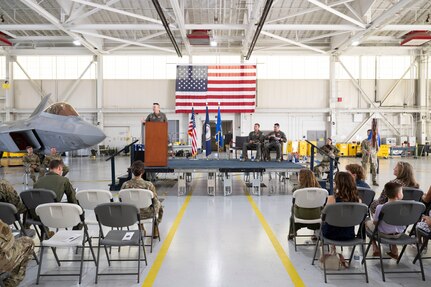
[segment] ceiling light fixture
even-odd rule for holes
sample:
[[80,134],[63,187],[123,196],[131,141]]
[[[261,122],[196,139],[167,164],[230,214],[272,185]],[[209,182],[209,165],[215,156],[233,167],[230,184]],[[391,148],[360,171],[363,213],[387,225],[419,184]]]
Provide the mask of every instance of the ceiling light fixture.
[[358,46],[360,43],[361,42],[357,40],[355,41],[354,41],[350,44],[353,46]]
[[81,42],[78,40],[74,40],[73,43],[75,46],[81,46]]
[[213,38],[210,42],[210,46],[213,47],[217,47],[218,44],[216,40],[214,39]]

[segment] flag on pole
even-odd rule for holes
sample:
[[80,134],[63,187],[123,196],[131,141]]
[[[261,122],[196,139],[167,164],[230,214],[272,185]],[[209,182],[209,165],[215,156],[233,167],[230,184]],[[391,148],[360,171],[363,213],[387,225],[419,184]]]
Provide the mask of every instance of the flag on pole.
[[192,106],[192,111],[191,118],[189,124],[188,130],[188,134],[191,138],[192,148],[192,155],[194,158],[197,154],[197,138],[196,125],[194,112],[194,108]]
[[223,149],[223,139],[222,124],[220,108],[220,104],[218,107],[218,111],[216,127],[216,141],[218,148],[219,152],[222,147]]
[[211,133],[209,117],[208,106],[206,106],[206,114],[205,127],[205,131],[206,149],[206,156],[209,156],[211,153]]

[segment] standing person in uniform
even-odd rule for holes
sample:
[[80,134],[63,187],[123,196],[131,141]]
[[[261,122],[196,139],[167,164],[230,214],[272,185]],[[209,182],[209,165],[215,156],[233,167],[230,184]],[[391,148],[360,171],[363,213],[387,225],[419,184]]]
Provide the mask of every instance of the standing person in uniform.
[[34,184],[34,188],[41,188],[51,190],[55,192],[57,196],[57,201],[61,202],[63,195],[66,194],[68,203],[72,203],[77,204],[77,202],[75,194],[75,190],[67,177],[62,176],[63,172],[63,163],[61,160],[53,159],[50,163],[50,171],[44,176],[39,178],[39,180]]
[[3,202],[13,204],[17,209],[19,213],[23,213],[27,210],[26,209],[20,198],[18,194],[11,184],[8,181],[4,180],[0,180],[0,202]]
[[364,169],[365,173],[368,173],[368,164],[370,164],[371,171],[372,175],[372,181],[374,186],[378,186],[378,184],[376,178],[377,155],[378,149],[378,143],[376,137],[374,142],[374,144],[372,140],[373,138],[373,133],[371,129],[370,128],[367,132],[367,138],[365,139],[361,142],[362,158],[362,166]]
[[153,103],[153,113],[150,113],[147,117],[143,123],[147,122],[167,122],[167,118],[165,114],[161,112],[160,111],[160,107],[159,103]]
[[248,141],[243,144],[242,155],[242,161],[244,161],[248,159],[247,154],[247,150],[250,149],[256,149],[256,162],[259,162],[261,159],[261,153],[262,145],[264,138],[264,134],[259,130],[260,128],[260,124],[255,122],[254,127],[254,131],[250,132],[248,136],[247,140]]
[[[163,207],[159,199],[155,188],[153,184],[149,181],[145,181],[142,177],[144,173],[144,163],[139,160],[132,163],[131,170],[133,175],[132,179],[123,183],[121,189],[147,189],[153,192],[154,196],[152,200],[152,205],[148,208],[144,208],[140,210],[141,219],[147,219],[152,218],[155,213],[158,226],[162,220],[163,216]],[[158,230],[156,228],[153,232],[153,238],[159,238]]]
[[55,147],[51,147],[49,155],[46,155],[43,161],[42,165],[40,169],[40,176],[44,176],[45,174],[46,169],[50,167],[50,162],[53,160],[61,161],[63,165],[63,171],[62,176],[64,176],[69,172],[69,168],[63,163],[61,156],[57,151]]
[[282,149],[282,144],[288,141],[284,132],[280,131],[280,127],[279,123],[275,123],[274,126],[274,131],[269,133],[265,138],[269,139],[269,143],[265,144],[264,151],[264,160],[266,161],[270,161],[270,150],[274,148],[275,149],[277,154],[276,157],[276,161],[279,162],[281,161]]
[[25,236],[15,239],[13,234],[10,228],[7,224],[0,220],[0,272],[9,272],[10,276],[6,279],[4,281],[5,286],[18,286],[20,282],[24,279],[28,261],[31,259],[34,247],[34,243],[32,239]]
[[324,172],[328,172],[330,169],[330,164],[331,158],[335,159],[337,156],[339,152],[338,148],[336,147],[332,144],[332,140],[331,138],[327,138],[326,144],[320,149],[328,154],[323,154],[322,162],[321,160],[320,164],[319,164],[315,166],[313,170],[316,175],[319,179],[321,179]]
[[25,168],[25,172],[30,174],[31,180],[32,178],[33,183],[36,182],[36,178],[35,173],[40,171],[40,160],[39,156],[33,153],[33,149],[30,145],[26,147],[27,153],[28,154],[23,157],[23,164]]

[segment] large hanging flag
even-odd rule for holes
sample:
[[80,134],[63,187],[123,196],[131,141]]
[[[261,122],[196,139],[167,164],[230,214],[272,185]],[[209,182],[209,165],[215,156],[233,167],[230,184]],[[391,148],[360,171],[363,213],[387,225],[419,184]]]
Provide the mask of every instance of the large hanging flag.
[[216,141],[218,148],[219,151],[224,146],[223,139],[222,124],[220,108],[220,104],[218,107],[218,111],[216,127]]
[[176,113],[190,113],[193,105],[197,113],[205,111],[205,106],[208,105],[209,112],[213,113],[217,112],[218,102],[222,108],[224,113],[252,113],[255,111],[256,99],[256,65],[216,65],[212,66],[194,65],[177,65],[176,92]]
[[197,154],[197,138],[196,125],[194,111],[193,107],[192,106],[192,111],[191,118],[189,124],[188,130],[188,134],[191,138],[192,148],[192,155],[194,158]]
[[208,106],[206,106],[206,114],[205,127],[205,131],[206,149],[206,156],[209,156],[211,153],[211,133],[209,117]]

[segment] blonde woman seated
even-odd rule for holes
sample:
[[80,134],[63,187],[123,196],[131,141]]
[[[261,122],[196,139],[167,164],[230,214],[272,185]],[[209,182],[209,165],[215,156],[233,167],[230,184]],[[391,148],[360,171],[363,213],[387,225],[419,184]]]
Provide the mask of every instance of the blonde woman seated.
[[[292,209],[291,213],[290,222],[289,234],[288,239],[292,241],[294,234],[293,236],[294,231],[293,226],[293,219],[294,213],[298,217],[304,219],[312,219],[320,217],[321,212],[321,208],[301,208],[293,204],[292,205]],[[295,187],[293,191],[304,188],[313,188],[311,187],[321,188],[321,187],[315,176],[313,172],[309,169],[304,168],[300,170],[298,176],[299,186]],[[303,225],[299,223],[295,223],[295,231],[301,228],[306,227],[313,230],[317,230],[320,228],[320,224],[308,225]]]
[[[401,161],[396,164],[393,170],[393,174],[397,177],[390,182],[395,182],[401,184],[402,187],[406,187],[419,188],[419,185],[414,176],[413,172],[413,168],[410,163],[405,162]],[[385,189],[384,188],[378,199],[373,201],[370,206],[370,210],[373,215],[376,210],[377,205],[387,203],[388,199]]]

